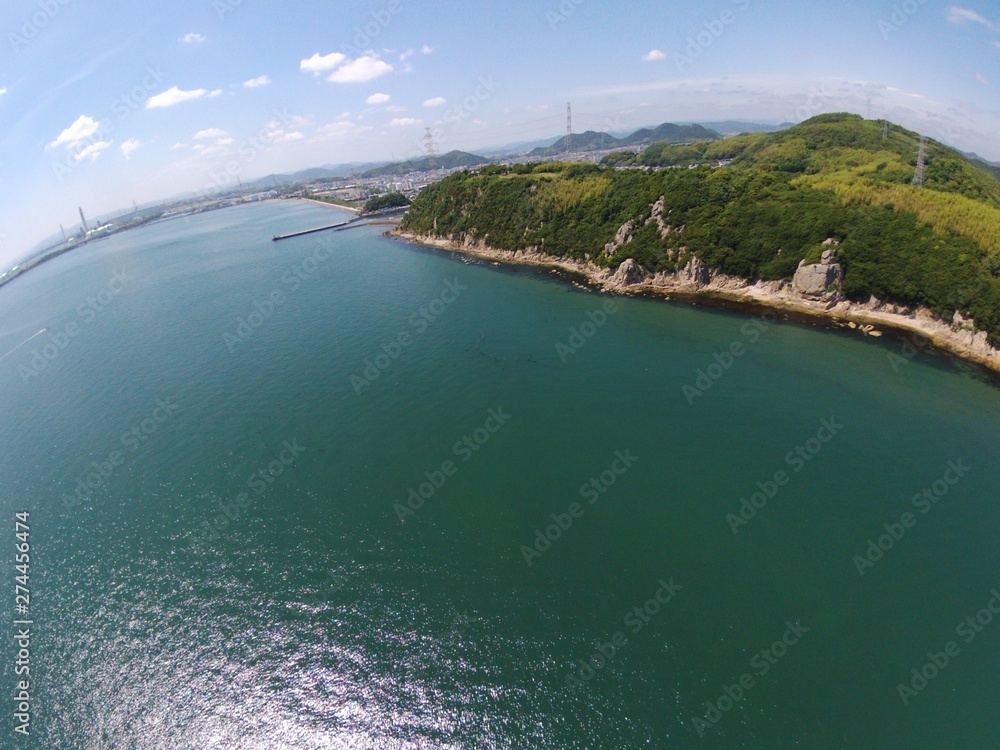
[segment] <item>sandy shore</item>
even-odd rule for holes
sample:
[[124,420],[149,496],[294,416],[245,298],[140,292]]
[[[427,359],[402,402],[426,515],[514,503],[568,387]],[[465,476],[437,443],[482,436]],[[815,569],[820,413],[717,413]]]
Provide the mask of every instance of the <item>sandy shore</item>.
[[301,198],[297,199],[300,200],[329,208],[339,209],[359,214],[362,212],[362,209],[353,207],[346,206],[305,198]]
[[639,283],[622,283],[621,275],[591,263],[578,262],[532,250],[514,252],[499,250],[471,240],[457,241],[395,230],[388,234],[405,240],[502,263],[553,268],[583,276],[594,286],[608,293],[636,295],[643,294],[723,306],[727,303],[786,311],[790,317],[857,331],[861,335],[881,337],[880,326],[902,335],[903,341],[887,348],[887,357],[896,364],[911,358],[919,350],[935,349],[981,366],[1000,375],[1000,351],[989,344],[985,332],[973,329],[970,323],[959,318],[952,322],[946,321],[924,308],[910,309],[873,299],[864,304],[846,301],[814,300],[801,296],[785,281],[759,282],[752,284],[743,279],[710,272],[693,264],[674,274],[649,275]]

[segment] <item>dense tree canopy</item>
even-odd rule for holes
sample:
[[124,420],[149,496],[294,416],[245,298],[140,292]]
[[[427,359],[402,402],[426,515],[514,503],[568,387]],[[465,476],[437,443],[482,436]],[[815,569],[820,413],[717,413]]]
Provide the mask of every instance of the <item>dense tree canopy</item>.
[[391,192],[371,198],[365,203],[364,210],[366,213],[370,213],[385,209],[405,206],[410,205],[411,201],[406,196],[399,192]]
[[[469,236],[503,250],[538,248],[554,255],[615,267],[629,257],[653,271],[675,271],[696,254],[707,266],[749,279],[790,279],[802,258],[814,262],[824,239],[839,239],[845,295],[861,302],[872,296],[909,305],[924,305],[948,318],[959,309],[1000,345],[1000,181],[956,152],[930,141],[926,187],[911,186],[919,136],[894,126],[884,140],[882,125],[851,115],[824,115],[780,133],[739,136],[721,141],[681,146],[657,143],[635,158],[610,158],[605,166],[555,163],[486,167],[477,173],[461,172],[424,190],[404,220],[404,229],[426,234]],[[632,222],[632,239],[608,255],[604,250],[624,224]],[[663,198],[662,229],[654,214],[654,203]],[[719,169],[718,160],[733,160]]]

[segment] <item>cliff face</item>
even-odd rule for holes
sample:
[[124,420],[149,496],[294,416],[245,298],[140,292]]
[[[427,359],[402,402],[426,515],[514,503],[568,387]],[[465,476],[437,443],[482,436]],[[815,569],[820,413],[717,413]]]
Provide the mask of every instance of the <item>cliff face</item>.
[[535,247],[517,251],[499,250],[465,235],[435,237],[394,230],[392,234],[404,239],[502,262],[553,267],[585,275],[595,285],[608,292],[625,294],[648,293],[667,297],[678,294],[729,300],[802,313],[829,320],[832,324],[857,330],[865,335],[882,336],[875,326],[879,325],[912,332],[931,341],[935,347],[1000,372],[1000,351],[989,344],[986,332],[974,330],[973,323],[956,313],[952,320],[944,320],[923,308],[910,308],[881,301],[873,296],[865,303],[852,302],[841,297],[837,288],[841,275],[840,265],[835,262],[835,247],[828,247],[820,264],[801,264],[799,281],[750,281],[706,267],[697,256],[691,256],[686,265],[673,273],[652,273],[629,257],[613,270],[588,262],[580,262],[547,254]]
[[828,299],[833,298],[839,293],[839,289],[843,279],[843,273],[840,265],[835,262],[835,252],[836,241],[831,239],[826,241],[827,249],[823,251],[820,263],[806,265],[805,260],[801,261],[792,281],[792,287],[798,294],[810,299]]

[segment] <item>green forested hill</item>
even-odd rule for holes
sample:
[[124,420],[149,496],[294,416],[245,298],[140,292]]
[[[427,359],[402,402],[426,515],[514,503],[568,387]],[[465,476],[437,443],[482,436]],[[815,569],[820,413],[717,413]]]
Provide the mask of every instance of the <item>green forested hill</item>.
[[623,147],[654,142],[669,143],[688,143],[694,141],[713,141],[722,138],[717,132],[696,124],[683,126],[670,123],[664,123],[652,129],[646,128],[638,130],[620,139],[603,132],[588,131],[578,134],[573,134],[569,140],[564,136],[550,146],[537,148],[528,153],[528,156],[557,156],[569,150],[579,152]]
[[[485,167],[478,173],[460,173],[429,187],[414,201],[402,229],[436,235],[466,234],[503,250],[540,247],[549,253],[615,267],[630,256],[647,269],[669,271],[685,266],[694,253],[708,266],[749,279],[790,279],[802,258],[818,258],[820,243],[831,237],[841,241],[838,259],[844,270],[843,294],[861,302],[872,296],[902,304],[926,306],[949,319],[956,309],[989,333],[992,343],[1000,345],[1000,180],[951,149],[929,140],[925,188],[911,186],[920,136],[893,125],[886,140],[881,125],[853,115],[823,115],[779,133],[748,135],[686,146],[655,144],[634,157],[609,157],[609,165],[552,164]],[[624,224],[631,221],[633,239],[608,256],[604,249]],[[663,229],[654,213],[661,197]],[[721,159],[732,160],[726,167],[713,167]],[[620,169],[610,165],[648,168]]]
[[487,163],[489,160],[484,157],[461,151],[454,150],[442,155],[431,155],[404,162],[396,162],[369,170],[361,174],[361,178],[401,175],[411,172],[426,171],[436,169],[450,169],[458,167],[471,167]]

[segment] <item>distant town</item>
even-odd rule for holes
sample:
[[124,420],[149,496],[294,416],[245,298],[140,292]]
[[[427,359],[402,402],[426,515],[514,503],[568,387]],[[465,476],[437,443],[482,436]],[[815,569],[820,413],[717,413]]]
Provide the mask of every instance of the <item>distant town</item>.
[[[427,186],[463,170],[475,170],[489,164],[506,165],[560,161],[599,163],[613,152],[637,152],[654,142],[689,143],[696,140],[713,140],[723,137],[719,132],[697,125],[683,126],[666,123],[654,129],[644,129],[620,139],[608,134],[590,131],[580,134],[569,133],[549,146],[489,157],[458,151],[437,155],[432,142],[428,144],[427,153],[410,161],[379,165],[358,174],[304,176],[330,170],[316,169],[290,175],[274,175],[256,180],[245,186],[237,175],[236,186],[228,185],[190,196],[141,207],[137,206],[91,221],[87,220],[84,209],[80,208],[80,224],[68,230],[60,226],[59,238],[44,244],[27,259],[0,274],[0,286],[42,263],[87,243],[150,224],[244,204],[277,199],[309,199],[363,212],[367,202],[380,196],[399,192],[411,201]],[[724,123],[743,125],[749,130],[771,130],[776,128],[749,123]]]

